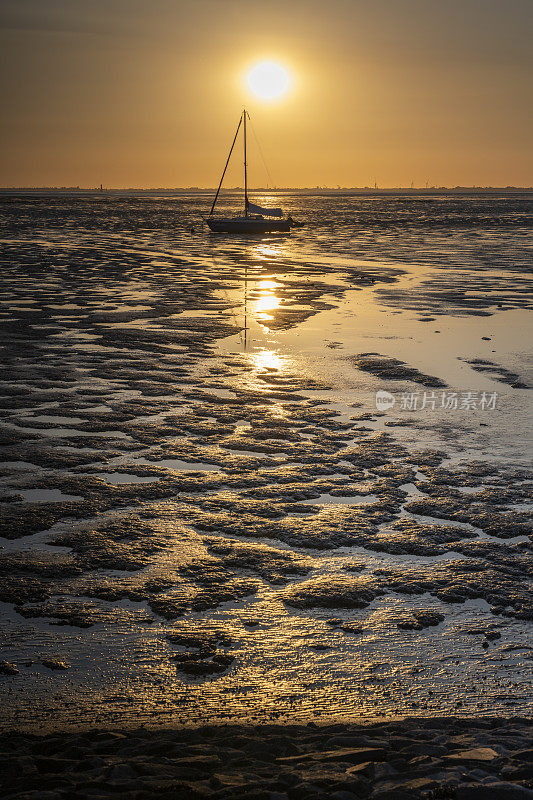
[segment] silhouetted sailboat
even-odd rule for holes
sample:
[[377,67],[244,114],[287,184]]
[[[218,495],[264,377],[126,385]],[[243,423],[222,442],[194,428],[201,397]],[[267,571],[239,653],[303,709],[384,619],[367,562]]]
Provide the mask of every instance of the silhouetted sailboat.
[[[211,209],[209,217],[205,220],[211,231],[215,232],[236,233],[250,233],[285,232],[290,231],[291,227],[301,227],[302,223],[296,223],[290,216],[284,218],[281,208],[264,208],[250,202],[248,198],[247,173],[247,128],[246,123],[249,116],[245,108],[241,114],[237,128]],[[231,156],[242,124],[243,125],[244,143],[244,215],[235,217],[213,217],[214,211]]]

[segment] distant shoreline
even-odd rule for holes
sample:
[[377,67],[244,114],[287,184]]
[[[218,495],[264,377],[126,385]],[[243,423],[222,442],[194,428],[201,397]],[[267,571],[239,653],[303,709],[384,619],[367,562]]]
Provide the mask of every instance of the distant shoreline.
[[[533,194],[533,187],[508,187],[457,187],[409,188],[395,187],[378,189],[369,187],[339,188],[315,187],[297,188],[285,187],[273,188],[257,187],[250,189],[251,193],[292,194],[341,196],[416,196],[473,195],[496,195]],[[0,196],[23,195],[45,196],[50,195],[71,195],[105,197],[114,196],[140,196],[211,195],[215,192],[214,188],[185,187],[181,188],[108,188],[104,189],[72,187],[0,187]],[[231,196],[243,192],[241,187],[222,190],[222,196]]]

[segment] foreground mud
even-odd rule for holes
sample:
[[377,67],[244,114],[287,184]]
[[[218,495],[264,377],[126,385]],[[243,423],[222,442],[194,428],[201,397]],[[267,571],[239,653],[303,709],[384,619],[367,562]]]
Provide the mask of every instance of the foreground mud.
[[14,733],[4,740],[0,751],[4,769],[0,783],[5,800],[60,800],[64,798],[120,798],[186,800],[193,798],[220,798],[250,800],[289,800],[378,798],[385,800],[523,800],[533,797],[533,765],[531,743],[531,724],[522,719],[451,719],[407,720],[363,726],[350,725],[308,726],[223,727],[205,726],[199,729],[88,731],[66,736],[29,737]]

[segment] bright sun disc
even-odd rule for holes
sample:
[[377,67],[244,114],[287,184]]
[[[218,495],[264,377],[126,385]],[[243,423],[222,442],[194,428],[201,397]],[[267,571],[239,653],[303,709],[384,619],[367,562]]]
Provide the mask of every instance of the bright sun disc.
[[289,87],[290,82],[290,78],[286,69],[278,63],[271,61],[262,61],[251,68],[246,77],[246,83],[250,90],[258,97],[264,100],[274,100],[284,95]]

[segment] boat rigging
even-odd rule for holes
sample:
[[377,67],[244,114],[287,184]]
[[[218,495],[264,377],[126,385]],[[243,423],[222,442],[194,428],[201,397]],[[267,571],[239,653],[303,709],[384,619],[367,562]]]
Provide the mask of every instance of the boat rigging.
[[[293,227],[300,227],[304,224],[296,222],[289,216],[284,218],[282,208],[264,208],[251,202],[248,197],[247,152],[247,122],[250,118],[247,110],[243,109],[214,199],[211,208],[209,217],[205,220],[211,231],[215,232],[236,233],[251,233],[288,232]],[[243,127],[244,169],[244,212],[242,216],[228,217],[217,217],[213,216],[222,185],[241,126]]]

